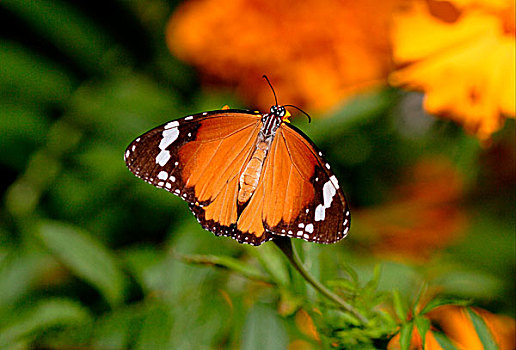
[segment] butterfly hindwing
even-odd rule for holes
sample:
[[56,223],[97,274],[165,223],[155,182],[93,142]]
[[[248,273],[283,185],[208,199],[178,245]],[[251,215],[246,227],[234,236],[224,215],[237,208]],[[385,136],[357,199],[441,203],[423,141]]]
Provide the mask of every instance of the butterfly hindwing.
[[344,194],[328,162],[324,159],[322,154],[310,140],[300,131],[296,128],[286,124],[282,124],[277,133],[271,148],[269,162],[274,166],[269,166],[263,180],[266,189],[265,193],[272,195],[264,199],[269,205],[264,208],[263,215],[264,225],[268,232],[277,235],[299,238],[309,241],[320,243],[333,243],[343,238],[348,233],[350,222],[350,214]]

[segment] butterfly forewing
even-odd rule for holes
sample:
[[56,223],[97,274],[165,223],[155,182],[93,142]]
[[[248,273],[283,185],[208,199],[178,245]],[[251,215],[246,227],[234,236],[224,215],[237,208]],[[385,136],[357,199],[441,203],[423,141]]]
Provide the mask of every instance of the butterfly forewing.
[[321,243],[333,243],[345,237],[349,229],[350,221],[350,214],[344,194],[328,163],[313,143],[296,128],[286,124],[282,124],[272,145],[270,157],[268,163],[273,165],[268,167],[263,182],[267,194],[271,193],[271,197],[264,200],[269,204],[264,208],[263,217],[264,224],[268,232],[277,235],[300,238],[309,241]]
[[[255,114],[237,110],[222,110],[193,115],[166,123],[147,132],[134,140],[128,147],[125,154],[125,161],[130,171],[147,182],[157,187],[165,189],[181,197],[191,203],[201,203],[211,200],[210,196],[200,198],[194,191],[193,186],[202,175],[206,173],[207,178],[213,174],[214,164],[220,164],[220,162],[212,162],[207,152],[200,152],[202,144],[213,143],[225,140],[231,135],[257,126],[259,119]],[[214,148],[212,153],[216,155],[216,148]],[[203,147],[208,150],[211,147]]]
[[136,139],[128,147],[125,154],[125,160],[130,171],[147,182],[157,187],[162,188],[179,196],[190,203],[190,208],[202,226],[217,235],[229,236],[239,241],[257,245],[262,243],[267,235],[262,227],[261,232],[250,232],[237,229],[237,205],[238,181],[243,167],[248,160],[253,149],[261,126],[261,114],[243,110],[220,110],[195,115],[169,122],[149,131]]

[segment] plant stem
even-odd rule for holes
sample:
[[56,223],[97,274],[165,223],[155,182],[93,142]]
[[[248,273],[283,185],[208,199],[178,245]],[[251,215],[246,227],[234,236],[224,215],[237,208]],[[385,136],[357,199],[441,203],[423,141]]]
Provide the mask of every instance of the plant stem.
[[273,240],[273,241],[287,257],[297,271],[301,274],[304,279],[323,295],[334,302],[342,309],[354,315],[362,324],[367,324],[369,320],[356,310],[356,309],[323,285],[317,280],[306,270],[293,246],[290,238],[286,237],[280,237]]

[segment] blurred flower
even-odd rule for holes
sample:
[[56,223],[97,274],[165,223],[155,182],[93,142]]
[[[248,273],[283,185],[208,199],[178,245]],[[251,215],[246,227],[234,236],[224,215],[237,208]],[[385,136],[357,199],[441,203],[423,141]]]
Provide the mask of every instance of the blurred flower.
[[308,339],[311,339],[311,342],[304,339],[296,339],[292,341],[289,345],[289,350],[291,349],[308,350],[317,349],[321,347],[319,334],[312,318],[305,310],[299,309],[295,315],[295,323],[300,332]]
[[311,316],[303,309],[299,309],[295,316],[295,322],[298,328],[303,334],[312,339],[318,341],[320,340],[319,334]]
[[170,50],[184,60],[196,66],[213,80],[235,84],[261,107],[269,107],[273,101],[270,89],[261,79],[262,74],[267,74],[279,93],[281,103],[290,103],[313,109],[325,109],[333,106],[356,91],[373,86],[385,80],[391,66],[391,55],[388,37],[388,25],[393,8],[401,0],[376,1],[372,0],[358,1],[303,1],[231,0],[222,2],[215,0],[200,0],[183,3],[170,20],[167,29],[167,39]]
[[409,0],[406,7],[395,16],[392,39],[394,60],[399,69],[390,75],[390,81],[393,85],[425,91],[424,108],[430,113],[454,120],[464,125],[465,129],[477,135],[480,139],[485,140],[494,132],[503,126],[505,116],[515,118],[516,91],[515,22],[515,0],[451,0],[447,1],[431,0]]
[[[428,315],[433,323],[438,325],[449,338],[454,341],[460,349],[474,350],[483,348],[476,332],[473,324],[465,308],[454,306],[443,306],[431,311]],[[511,350],[515,348],[516,343],[514,337],[516,326],[514,318],[506,316],[493,314],[485,310],[475,308],[474,310],[481,316],[489,329],[500,350]]]
[[409,169],[400,182],[404,184],[395,189],[393,201],[375,208],[365,209],[357,213],[356,217],[364,236],[372,240],[367,242],[367,246],[377,254],[404,259],[427,260],[434,251],[451,243],[459,237],[464,230],[467,221],[465,213],[457,204],[463,193],[463,184],[461,176],[449,160],[445,158],[436,157],[422,160],[413,167]]
[[[453,343],[459,350],[480,350],[484,349],[473,324],[465,308],[456,306],[447,305],[436,308],[427,314],[433,325],[437,326]],[[476,308],[475,310],[482,318],[486,324],[498,346],[498,350],[513,350],[516,344],[514,338],[515,326],[515,320],[511,317],[500,315],[495,315],[487,311]],[[434,336],[435,327],[432,327],[425,336],[425,350],[439,350],[443,349],[436,340]],[[422,340],[416,328],[414,326],[410,349],[422,349]],[[399,338],[399,334],[392,338],[388,345],[388,350],[395,350],[400,349]]]

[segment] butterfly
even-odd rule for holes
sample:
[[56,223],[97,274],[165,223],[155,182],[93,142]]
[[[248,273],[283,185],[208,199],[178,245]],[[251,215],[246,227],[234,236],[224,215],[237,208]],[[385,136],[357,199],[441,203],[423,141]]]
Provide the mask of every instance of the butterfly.
[[191,115],[168,122],[145,133],[131,142],[125,152],[125,163],[133,174],[156,187],[165,189],[185,200],[203,228],[217,235],[228,236],[242,243],[258,245],[278,237],[292,237],[319,243],[335,243],[346,236],[350,226],[350,213],[346,199],[337,179],[322,153],[304,133],[289,123],[290,114],[284,106],[278,105],[275,93],[272,88],[276,102],[268,113],[228,108]]

